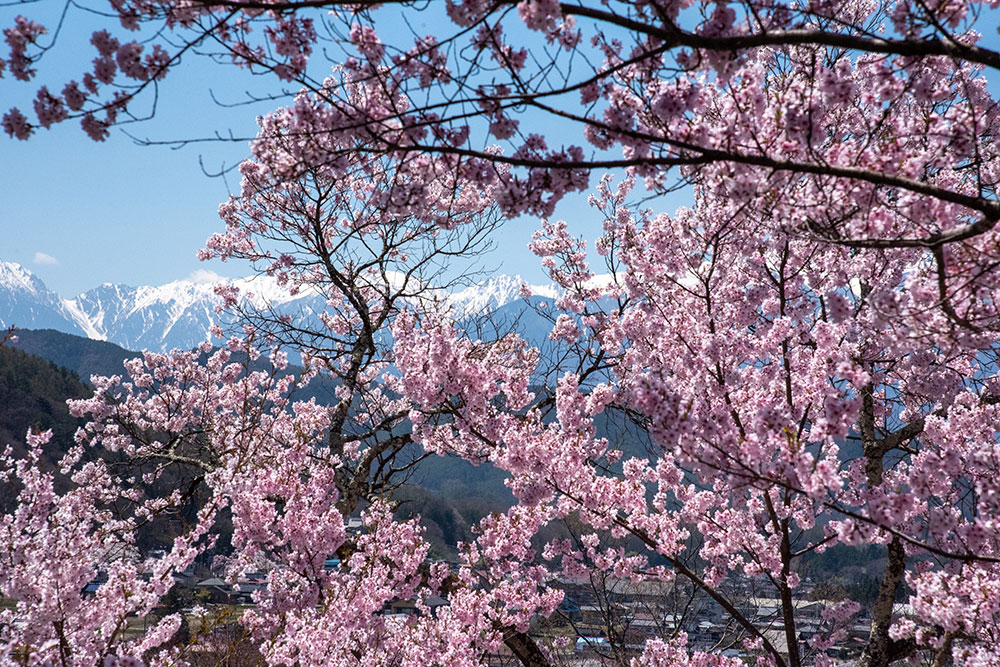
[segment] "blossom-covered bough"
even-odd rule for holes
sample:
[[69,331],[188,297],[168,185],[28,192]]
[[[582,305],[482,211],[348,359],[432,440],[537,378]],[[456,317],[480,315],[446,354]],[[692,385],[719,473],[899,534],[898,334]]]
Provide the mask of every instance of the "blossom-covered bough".
[[[537,629],[560,611],[559,577],[687,585],[722,610],[724,633],[716,652],[690,642],[680,626],[637,643],[608,630],[607,660],[645,665],[828,664],[860,612],[851,600],[827,604],[821,619],[802,624],[804,559],[835,546],[879,545],[886,563],[857,662],[867,667],[899,663],[990,665],[1000,663],[1000,387],[997,382],[1000,116],[991,83],[1000,67],[996,2],[480,2],[432,4],[311,2],[115,2],[112,9],[126,29],[163,29],[143,43],[95,32],[96,61],[58,95],[40,89],[33,119],[14,108],[3,117],[5,131],[18,139],[72,117],[101,140],[181,57],[215,49],[240,66],[273,74],[296,89],[292,104],[262,119],[238,196],[220,207],[226,230],[210,238],[203,255],[247,260],[291,290],[320,292],[329,302],[318,331],[263,309],[247,310],[227,287],[219,295],[245,328],[224,350],[147,356],[73,408],[90,421],[62,467],[75,483],[62,495],[38,463],[47,435],[31,435],[29,461],[7,459],[8,479],[22,486],[21,505],[0,526],[0,594],[16,603],[0,615],[0,647],[12,662],[83,664],[122,660],[178,665],[198,657],[176,631],[187,619],[170,615],[142,638],[125,631],[130,615],[146,615],[195,556],[213,549],[220,522],[232,521],[232,545],[215,553],[229,579],[265,567],[269,581],[241,622],[268,664],[479,664],[505,655],[528,665],[552,665],[567,657]],[[542,218],[531,247],[560,289],[550,338],[565,363],[554,373],[516,332],[483,342],[457,328],[442,290],[462,260],[520,215]],[[483,520],[455,570],[430,562],[418,522],[393,520],[392,490],[421,457],[453,454],[506,471],[516,505]],[[143,564],[124,556],[149,517],[190,510],[171,551]],[[44,28],[21,16],[5,32],[13,78],[30,79],[43,45]],[[588,192],[604,233],[588,246],[570,224],[547,220],[572,192]],[[258,369],[250,362],[261,350],[292,349],[306,361],[303,378]],[[763,624],[733,593],[733,581],[750,582],[778,602],[777,620]],[[332,405],[296,401],[293,389],[320,373],[339,383]],[[612,441],[604,430],[610,415],[623,415],[644,433],[643,443]],[[155,493],[157,475],[183,469],[199,493]],[[664,212],[657,196],[682,184],[692,187],[692,206]],[[380,612],[393,599],[414,599],[425,613],[404,620]],[[408,37],[407,18],[421,10],[440,27],[436,34]],[[308,60],[319,48],[344,53],[328,76]],[[80,593],[99,568],[110,574],[93,599]],[[349,536],[344,517],[360,509],[367,530]],[[124,476],[95,451],[135,462]],[[338,571],[323,567],[333,553],[344,563]],[[449,602],[430,613],[433,595]]]

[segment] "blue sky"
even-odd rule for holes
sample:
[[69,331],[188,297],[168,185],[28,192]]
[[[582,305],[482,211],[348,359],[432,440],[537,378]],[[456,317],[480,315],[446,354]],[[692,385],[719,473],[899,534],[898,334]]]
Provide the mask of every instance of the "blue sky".
[[[3,203],[0,207],[0,260],[19,262],[37,274],[50,288],[69,298],[105,282],[159,284],[191,276],[210,277],[207,271],[229,276],[245,275],[249,269],[243,263],[199,262],[195,255],[209,235],[223,228],[215,210],[228,196],[229,188],[238,189],[238,176],[231,174],[226,178],[205,176],[199,162],[212,169],[234,164],[246,153],[246,144],[205,144],[174,150],[159,146],[140,146],[118,131],[104,143],[91,142],[74,123],[39,132],[26,143],[0,137],[0,181],[3,185]],[[511,222],[496,237],[497,250],[482,263],[503,273],[518,273],[531,282],[547,282],[536,258],[525,249],[537,224],[523,219]],[[171,115],[131,129],[146,136],[168,138],[188,135],[184,116],[201,117],[215,113],[221,129],[245,124],[244,109],[228,110],[232,113],[219,115],[206,91],[200,101],[187,94],[188,111],[170,110]],[[590,240],[600,233],[600,223],[581,195],[560,206],[557,217],[565,218]]]
[[202,176],[196,152],[137,147],[126,137],[116,133],[104,144],[94,144],[74,127],[60,127],[23,142],[5,142],[0,163],[0,180],[6,185],[0,222],[5,240],[0,259],[19,262],[38,274],[49,287],[68,297],[107,281],[135,284],[161,283],[188,275],[199,267],[193,255],[216,226],[215,208],[227,195],[224,181]]
[[[229,194],[224,179],[205,177],[198,158],[210,169],[237,162],[246,152],[246,143],[198,145],[184,150],[139,146],[118,130],[102,143],[92,142],[73,120],[36,133],[29,141],[16,141],[0,134],[0,182],[3,186],[0,226],[4,241],[0,248],[0,259],[21,263],[36,273],[49,287],[69,297],[105,282],[156,284],[184,277],[199,269],[234,274],[245,272],[245,267],[202,264],[194,256],[207,237],[219,227],[216,208]],[[154,120],[128,127],[135,134],[158,139],[199,136],[220,128],[252,136],[256,115],[268,109],[224,109],[213,103],[210,90],[225,100],[239,100],[245,88],[263,83],[237,71],[192,59],[164,81]],[[40,83],[59,91],[65,82],[80,76],[96,53],[87,42],[95,25],[78,12],[68,17],[67,26],[39,65],[39,77],[30,83],[17,82],[8,76],[0,80],[1,112],[14,103],[27,110]],[[38,15],[56,4],[30,6],[30,17],[48,26],[55,25],[51,18]],[[12,20],[11,12],[0,12],[0,21],[5,26]],[[239,187],[231,178],[228,186]]]
[[[195,255],[209,235],[222,229],[215,210],[239,186],[238,177],[231,173],[227,179],[206,176],[201,165],[212,171],[238,162],[247,152],[246,143],[203,143],[176,150],[161,146],[139,146],[119,130],[101,144],[89,140],[75,121],[38,131],[28,142],[16,141],[0,134],[0,183],[4,183],[0,219],[0,260],[15,261],[31,269],[52,289],[69,298],[105,282],[153,285],[191,276],[210,277],[210,272],[228,276],[246,275],[248,267],[241,263],[199,262]],[[256,117],[277,106],[276,102],[222,109],[212,98],[234,103],[245,99],[244,91],[274,92],[275,79],[253,77],[232,67],[213,65],[204,59],[191,58],[168,76],[162,86],[154,119],[125,128],[136,136],[159,140],[210,136],[216,131],[247,137],[254,134]],[[54,46],[38,66],[39,77],[27,84],[6,77],[0,80],[1,114],[12,104],[30,111],[32,97],[41,83],[59,91],[67,80],[78,78],[95,54],[87,40],[97,24],[80,14],[72,14]],[[531,282],[547,282],[536,258],[525,249],[537,224],[529,219],[509,223],[496,238],[497,251],[482,264],[505,273],[518,273]],[[583,195],[561,204],[557,217],[565,217],[578,232],[592,239],[600,233],[600,223]],[[46,25],[56,25],[53,17],[39,13],[56,6],[31,5],[30,17]],[[0,10],[0,22],[7,26],[14,15]],[[326,68],[321,56],[313,61]]]

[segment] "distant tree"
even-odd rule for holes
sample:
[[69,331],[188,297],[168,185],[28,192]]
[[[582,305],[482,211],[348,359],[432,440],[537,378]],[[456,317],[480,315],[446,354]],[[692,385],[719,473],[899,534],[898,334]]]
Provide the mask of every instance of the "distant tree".
[[[211,238],[202,255],[246,260],[290,290],[316,290],[329,299],[322,330],[309,330],[264,308],[243,310],[231,287],[219,288],[224,307],[239,313],[246,328],[221,351],[145,356],[73,409],[91,420],[64,466],[77,484],[66,495],[52,492],[54,475],[35,468],[48,434],[30,434],[28,460],[5,460],[25,491],[0,533],[0,592],[18,604],[0,615],[0,646],[16,660],[86,664],[132,659],[168,665],[191,657],[169,641],[181,620],[170,615],[140,639],[123,633],[130,614],[147,614],[170,587],[170,575],[213,545],[216,523],[224,513],[234,522],[232,550],[219,560],[230,580],[263,566],[269,581],[241,622],[268,664],[482,664],[498,652],[531,666],[551,664],[552,654],[530,634],[534,620],[554,615],[562,598],[556,576],[688,584],[722,609],[729,643],[768,665],[825,664],[860,605],[849,599],[825,609],[816,636],[802,639],[800,562],[813,551],[876,544],[885,560],[859,665],[881,667],[903,660],[982,665],[1000,661],[1000,468],[998,363],[998,107],[983,71],[1000,68],[1000,54],[978,43],[996,8],[978,3],[609,2],[446,2],[447,23],[422,4],[398,3],[405,17],[422,10],[441,20],[437,36],[382,42],[376,10],[336,3],[114,3],[125,28],[162,23],[149,47],[97,32],[94,71],[58,96],[39,90],[36,124],[12,109],[3,125],[16,138],[76,114],[97,139],[184,54],[213,43],[241,64],[305,87],[290,106],[262,118],[239,196],[220,208],[227,230]],[[605,266],[592,270],[585,243],[567,223],[542,220],[531,247],[561,291],[551,333],[560,367],[555,387],[537,388],[540,355],[514,333],[480,341],[458,329],[440,287],[464,271],[453,266],[515,215],[549,216],[566,193],[590,190],[604,235],[592,241]],[[416,460],[402,457],[410,446],[503,469],[517,504],[482,519],[457,568],[424,562],[430,548],[415,519],[393,520],[392,491]],[[195,471],[205,495],[196,520],[166,555],[139,566],[130,547],[140,522],[188,502],[183,489],[165,498],[144,496],[142,485],[176,465]],[[303,354],[309,376],[329,373],[340,383],[335,406],[293,401],[291,377],[251,370],[230,355],[282,354],[289,347]],[[672,631],[629,649],[619,636],[609,657],[637,665],[738,664]],[[647,455],[636,456],[597,434],[596,421],[612,410],[628,416],[649,438]],[[6,32],[14,77],[29,78],[42,30],[25,18]],[[314,82],[305,66],[322,33],[345,51],[330,77]],[[425,602],[441,594],[449,605],[407,621],[379,613],[395,597]],[[737,581],[750,581],[780,607],[768,626],[744,606]],[[78,463],[83,448],[105,448],[130,456],[140,471],[123,475],[100,463]],[[694,205],[668,216],[656,197],[680,182],[692,186]],[[539,537],[571,515],[579,523],[578,540]],[[95,599],[78,595],[98,566],[110,570]],[[367,532],[348,536],[344,516],[360,509]],[[333,552],[342,555],[340,570],[324,567]],[[593,171],[624,170],[592,184]],[[893,607],[900,594],[911,604],[906,615]]]
[[843,581],[838,579],[829,579],[818,584],[814,587],[809,596],[811,599],[818,600],[839,602],[849,597]]

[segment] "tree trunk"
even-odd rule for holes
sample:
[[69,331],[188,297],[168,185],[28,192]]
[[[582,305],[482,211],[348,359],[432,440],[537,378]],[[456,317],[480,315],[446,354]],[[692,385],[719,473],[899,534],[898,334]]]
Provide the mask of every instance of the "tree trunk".
[[[858,667],[887,667],[892,661],[906,655],[892,649],[894,645],[889,636],[888,631],[892,621],[892,613],[897,591],[902,583],[906,567],[906,555],[900,539],[894,535],[886,550],[888,560],[872,615],[872,622],[867,644],[858,663]],[[866,475],[868,487],[873,489],[881,485],[884,479],[883,457],[886,453],[886,443],[875,438],[873,386],[869,385],[863,388],[860,427],[866,464]]]
[[505,644],[525,667],[551,667],[551,664],[533,639],[525,633],[514,631],[505,634],[504,638]]
[[896,591],[902,582],[906,564],[905,551],[898,537],[893,537],[888,547],[888,563],[882,580],[872,616],[872,623],[868,643],[858,663],[858,667],[885,667],[895,660],[906,656],[894,650],[888,632],[892,619],[892,613]]

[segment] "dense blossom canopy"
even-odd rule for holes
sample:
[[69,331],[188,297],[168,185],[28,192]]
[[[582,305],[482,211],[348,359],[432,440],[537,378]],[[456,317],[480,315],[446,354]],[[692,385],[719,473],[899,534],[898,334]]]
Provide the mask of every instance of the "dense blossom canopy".
[[[292,291],[315,290],[328,300],[320,329],[245,303],[228,285],[218,288],[222,304],[243,326],[222,348],[144,356],[71,407],[88,421],[57,472],[40,465],[50,434],[28,434],[28,459],[5,458],[4,480],[20,488],[19,506],[0,522],[0,594],[14,603],[0,611],[0,660],[29,664],[186,664],[199,654],[181,632],[195,614],[168,614],[139,637],[127,631],[129,616],[147,616],[170,591],[175,574],[209,551],[230,582],[261,569],[268,578],[239,622],[267,664],[483,664],[499,654],[532,666],[558,663],[565,640],[541,640],[537,627],[560,613],[562,579],[684,584],[722,609],[729,622],[719,652],[705,651],[680,631],[629,642],[612,637],[605,659],[641,665],[827,664],[861,610],[854,600],[829,601],[811,637],[800,631],[804,559],[834,547],[876,545],[885,560],[858,664],[1000,665],[1000,389],[998,385],[1000,110],[989,80],[998,74],[997,2],[699,0],[594,2],[448,0],[444,5],[274,1],[192,2],[112,0],[121,27],[93,33],[96,58],[58,93],[39,87],[32,116],[14,107],[3,116],[3,129],[17,140],[71,118],[99,141],[185,57],[206,51],[295,87],[292,103],[263,118],[242,171],[242,193],[220,206],[225,229],[210,237],[201,256],[245,260]],[[443,294],[456,263],[479,251],[501,225],[526,224],[524,216],[538,219],[532,249],[559,288],[545,355],[512,331],[477,338],[458,326]],[[422,457],[456,455],[504,471],[516,503],[483,519],[454,566],[431,561],[418,519],[394,519],[393,490]],[[43,65],[47,28],[18,15],[4,31],[9,76],[29,82]],[[587,192],[604,233],[588,241],[567,222],[548,220],[560,199]],[[166,555],[142,554],[135,546],[144,525],[176,514],[187,516]],[[780,621],[763,626],[737,598],[740,580],[777,599]],[[332,404],[298,401],[293,391],[321,375],[337,380]],[[692,189],[692,206],[663,212],[659,195],[684,184]],[[441,29],[408,38],[405,19],[423,10]],[[412,599],[423,614],[402,618],[381,612],[398,599]],[[314,55],[343,53],[317,80]],[[285,372],[286,350],[303,358],[299,376]],[[91,598],[82,591],[100,570],[108,576]],[[631,438],[613,438],[610,422],[629,424]],[[363,532],[347,532],[346,516],[362,515]],[[231,525],[231,545],[217,545],[221,525]]]

